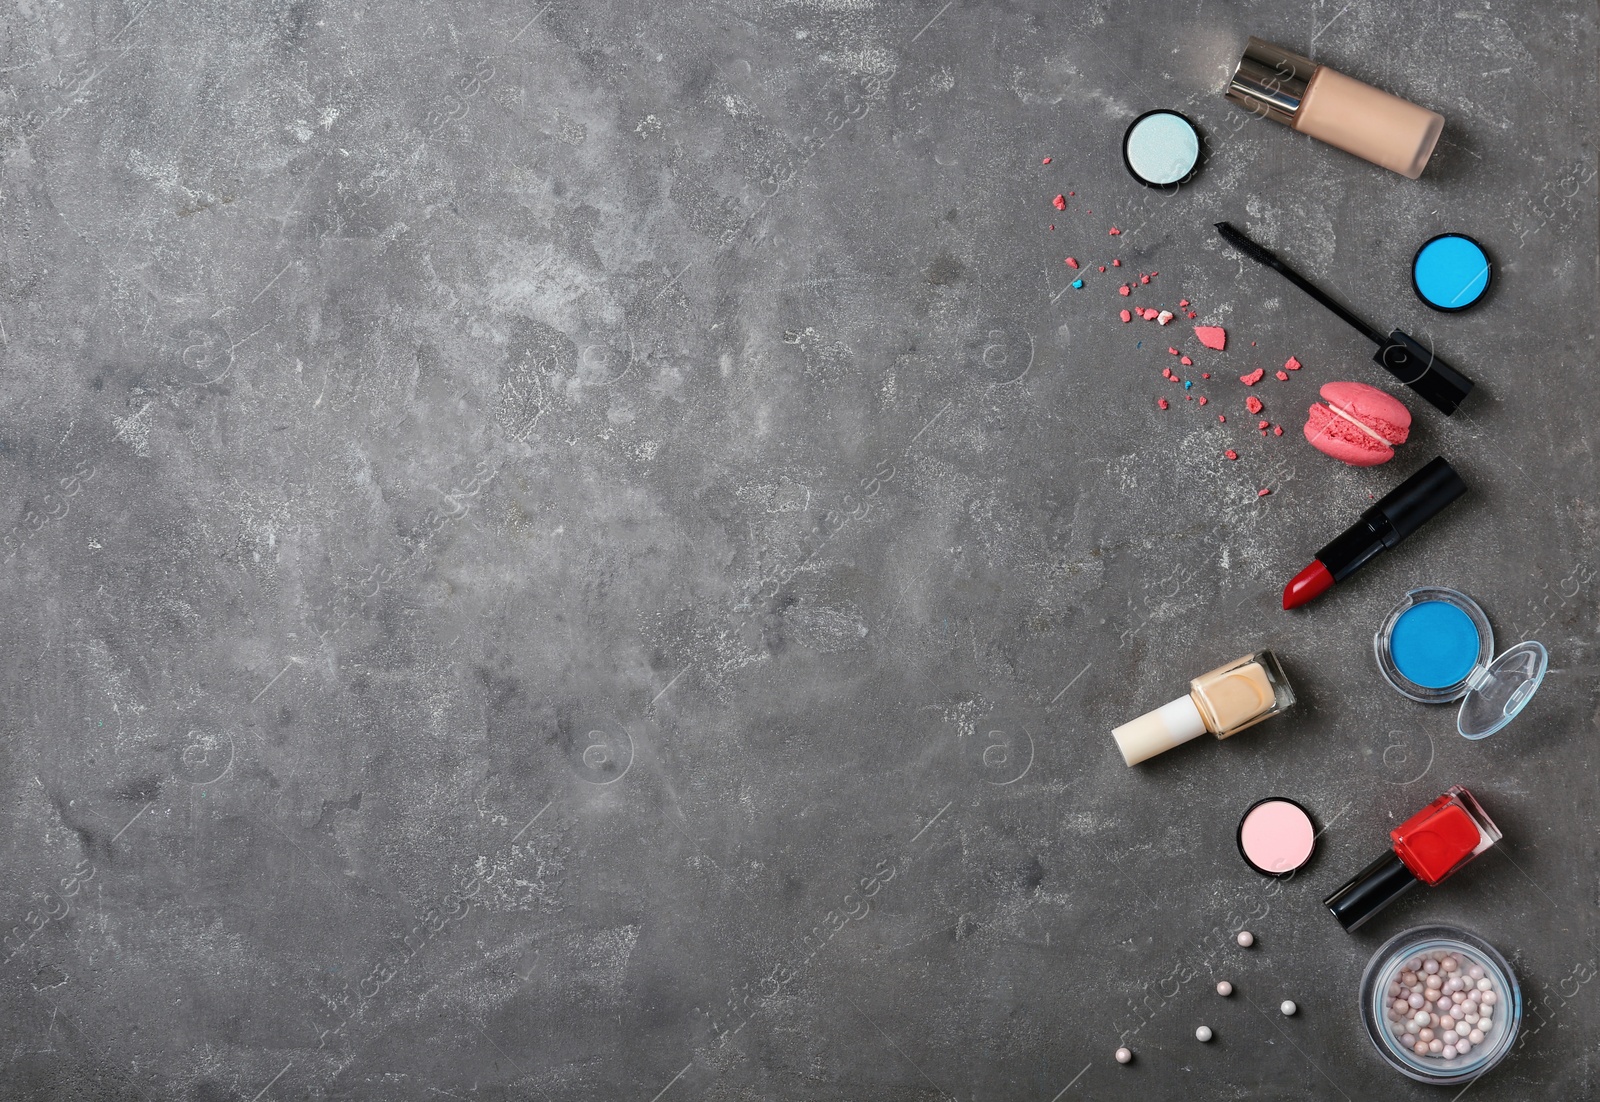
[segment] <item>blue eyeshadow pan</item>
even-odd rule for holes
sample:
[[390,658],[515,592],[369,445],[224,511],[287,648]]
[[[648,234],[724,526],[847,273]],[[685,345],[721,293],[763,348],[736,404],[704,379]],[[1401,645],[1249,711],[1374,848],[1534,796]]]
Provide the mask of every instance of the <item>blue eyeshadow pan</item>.
[[1412,275],[1413,289],[1426,306],[1444,312],[1456,312],[1473,306],[1487,293],[1492,277],[1492,265],[1484,248],[1472,238],[1459,233],[1448,233],[1434,237],[1421,246],[1414,257]]
[[1414,684],[1431,689],[1443,689],[1459,683],[1469,675],[1478,661],[1482,641],[1476,626],[1463,610],[1443,601],[1433,600],[1419,603],[1406,610],[1394,624],[1389,642],[1390,652],[1400,673]]
[[1197,172],[1201,151],[1199,131],[1191,120],[1176,111],[1159,109],[1141,115],[1130,124],[1124,136],[1123,153],[1125,166],[1134,179],[1148,187],[1167,188],[1187,183]]

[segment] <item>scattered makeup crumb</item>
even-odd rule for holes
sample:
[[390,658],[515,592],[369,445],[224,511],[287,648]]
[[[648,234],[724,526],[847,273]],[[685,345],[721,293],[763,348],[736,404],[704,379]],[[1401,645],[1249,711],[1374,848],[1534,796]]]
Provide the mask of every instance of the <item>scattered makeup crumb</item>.
[[1263,405],[1259,399],[1252,395],[1247,398],[1246,403],[1246,407],[1251,414],[1258,414],[1263,410]]
[[1209,349],[1220,351],[1225,349],[1226,341],[1226,332],[1224,328],[1213,326],[1194,326],[1194,333],[1203,346]]
[[1174,348],[1169,346],[1168,350],[1169,354],[1174,355],[1178,355],[1178,350]]
[[[1270,489],[1266,488],[1261,488],[1258,492],[1257,496],[1260,497],[1268,496],[1270,493]],[[1293,1005],[1287,1003],[1284,1005]],[[1290,1013],[1286,1011],[1285,1013]]]
[[1275,374],[1277,379],[1281,381],[1288,381],[1289,376],[1284,370],[1278,370]]
[[1113,267],[1120,267],[1122,262],[1118,259],[1113,259],[1112,264]]
[[1192,380],[1185,380],[1184,383],[1185,389],[1189,389],[1192,388],[1193,384]]
[[1197,313],[1193,311],[1189,311],[1187,314],[1187,318],[1193,319],[1197,317]]
[[1075,197],[1075,191],[1073,192],[1068,192],[1069,196],[1074,197]]
[[1181,308],[1186,308],[1190,306],[1190,301],[1186,299],[1181,299],[1179,304]]
[[1151,278],[1147,275],[1141,274],[1139,277],[1141,284],[1149,284]]
[[1158,402],[1159,409],[1166,410],[1169,408],[1169,404],[1166,398],[1160,398]]
[[1226,421],[1225,415],[1218,414],[1218,419],[1219,423],[1225,423]]
[[1158,276],[1159,272],[1153,271],[1149,274],[1152,279]]
[[1126,283],[1119,288],[1119,294],[1123,296],[1129,296],[1131,293],[1131,289]]
[[1052,200],[1054,207],[1058,210],[1064,210],[1066,205],[1066,199],[1063,195],[1059,194]]
[[1160,325],[1165,326],[1176,316],[1170,311],[1163,310],[1158,313],[1157,320]]
[[1098,266],[1098,271],[1102,273],[1106,272],[1106,266]]
[[1300,370],[1303,365],[1296,357],[1292,356],[1284,363],[1284,368],[1289,371],[1295,371]]
[[1171,369],[1167,367],[1162,367],[1162,376],[1165,378],[1171,378],[1172,374]]
[[1131,322],[1132,318],[1131,311],[1124,309],[1120,311],[1120,317],[1122,322],[1125,323]]
[[1110,236],[1119,236],[1121,232],[1118,228],[1114,226],[1110,228],[1109,233]]
[[1275,426],[1273,430],[1274,435],[1278,436],[1282,436],[1284,432],[1282,426]]
[[1048,165],[1052,163],[1052,157],[1044,157],[1041,163],[1045,165]]
[[1258,369],[1245,375],[1239,377],[1241,382],[1247,386],[1253,386],[1260,381],[1264,377],[1265,373],[1264,369]]
[[1180,358],[1180,363],[1186,366],[1192,366],[1192,360],[1185,355]]
[[1252,341],[1251,343],[1251,347],[1256,347],[1256,342]]
[[1235,461],[1239,458],[1237,452],[1231,449],[1229,449],[1224,452],[1225,458],[1231,461]]
[[1211,379],[1211,373],[1207,372],[1202,373],[1202,379]]
[[1079,265],[1075,258],[1068,256],[1070,257],[1065,258],[1065,263],[1069,268],[1078,269]]
[[1258,429],[1266,429],[1270,426],[1270,422],[1266,420],[1261,420],[1258,424]]
[[1081,279],[1074,280],[1071,285],[1075,289],[1082,289],[1084,285],[1084,281]]
[[1207,404],[1208,400],[1206,397],[1203,396],[1199,398],[1199,404],[1203,406],[1203,405]]
[[1049,228],[1052,231],[1056,230],[1055,229],[1055,225],[1051,224]]

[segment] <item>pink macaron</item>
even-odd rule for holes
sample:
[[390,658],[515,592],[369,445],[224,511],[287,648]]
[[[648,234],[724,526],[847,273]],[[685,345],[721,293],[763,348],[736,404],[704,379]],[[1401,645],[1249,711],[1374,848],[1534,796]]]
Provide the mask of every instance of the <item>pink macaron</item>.
[[1325,404],[1312,404],[1304,431],[1305,438],[1320,451],[1353,466],[1371,466],[1388,462],[1395,455],[1393,448],[1405,442],[1409,434],[1411,415],[1400,401],[1376,388],[1359,382],[1333,382],[1321,386],[1320,394]]

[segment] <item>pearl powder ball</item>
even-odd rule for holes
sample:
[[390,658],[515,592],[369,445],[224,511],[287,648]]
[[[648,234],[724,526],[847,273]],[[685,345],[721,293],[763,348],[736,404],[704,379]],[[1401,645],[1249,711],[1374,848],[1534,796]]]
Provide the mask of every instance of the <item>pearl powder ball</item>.
[[1123,1047],[1115,1051],[1115,1059],[1120,1064],[1128,1064],[1133,1058],[1133,1054],[1130,1049]]
[[1253,934],[1247,930],[1241,930],[1237,935],[1236,939],[1237,943],[1240,947],[1252,947],[1254,940]]
[[1196,1039],[1202,1042],[1209,1042],[1213,1036],[1213,1032],[1209,1027],[1202,1025],[1196,1029],[1195,1034]]
[[1232,984],[1228,981],[1224,980],[1219,982],[1216,986],[1216,991],[1218,995],[1225,997],[1230,996],[1233,990]]
[[[1374,1005],[1383,1008],[1386,1029],[1398,1045],[1420,1057],[1444,1060],[1464,1058],[1481,1045],[1494,1029],[1493,1008],[1502,996],[1488,970],[1467,956],[1440,950],[1402,961]],[[1280,1009],[1289,1015],[1293,1003],[1286,1001]]]

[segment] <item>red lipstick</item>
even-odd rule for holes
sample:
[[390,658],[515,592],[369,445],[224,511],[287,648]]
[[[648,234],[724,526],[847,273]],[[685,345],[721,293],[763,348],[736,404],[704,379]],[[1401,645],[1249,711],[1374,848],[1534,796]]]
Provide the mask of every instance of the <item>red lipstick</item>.
[[1334,577],[1325,565],[1318,559],[1314,559],[1312,563],[1297,574],[1286,587],[1283,594],[1283,608],[1287,610],[1298,607],[1316,598],[1334,585]]
[[1283,592],[1283,608],[1291,609],[1307,603],[1340,582],[1385,550],[1390,550],[1466,491],[1466,484],[1444,459],[1438,456],[1361,514],[1357,522],[1316,553],[1314,561],[1296,575]]

